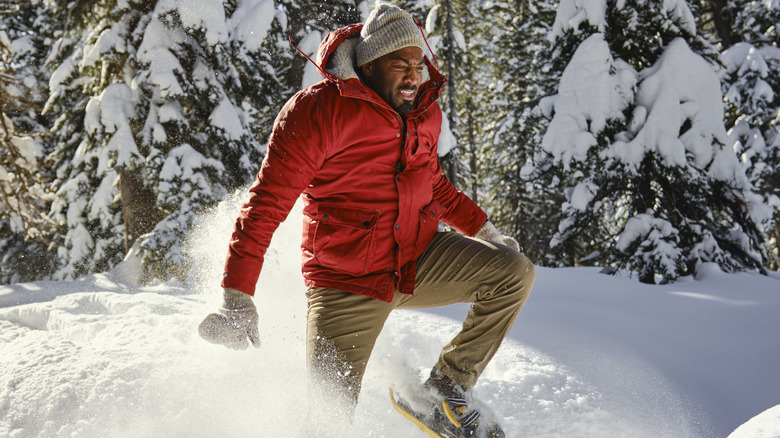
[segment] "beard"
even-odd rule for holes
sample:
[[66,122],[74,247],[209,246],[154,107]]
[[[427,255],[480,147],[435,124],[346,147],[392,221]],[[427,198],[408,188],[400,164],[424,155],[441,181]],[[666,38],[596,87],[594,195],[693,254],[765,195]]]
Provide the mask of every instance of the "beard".
[[398,106],[394,108],[399,114],[403,115],[410,111],[414,108],[413,102],[405,101],[405,102]]

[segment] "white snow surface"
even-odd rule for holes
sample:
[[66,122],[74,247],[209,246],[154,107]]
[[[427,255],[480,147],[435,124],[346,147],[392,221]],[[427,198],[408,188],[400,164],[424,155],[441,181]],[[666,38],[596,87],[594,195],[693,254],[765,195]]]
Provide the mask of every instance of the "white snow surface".
[[779,436],[777,426],[780,421],[780,404],[774,407],[753,418],[749,421],[741,426],[727,438],[776,438]]
[[[350,426],[307,414],[304,359],[305,289],[299,274],[300,204],[278,230],[267,255],[256,297],[263,345],[258,349],[233,351],[201,341],[196,328],[201,319],[219,305],[221,295],[217,286],[229,233],[242,196],[236,195],[207,216],[191,238],[191,254],[199,260],[190,284],[168,283],[139,287],[122,280],[132,276],[132,259],[114,271],[68,282],[40,282],[0,286],[0,436],[17,437],[45,436],[112,437],[154,436],[421,437],[426,436],[392,409],[387,396],[387,386],[425,377],[441,348],[458,330],[467,309],[465,304],[424,311],[399,311],[390,316],[370,362],[354,421]],[[534,291],[513,329],[475,388],[476,395],[501,418],[509,437],[725,437],[745,422],[731,437],[779,437],[780,369],[780,274],[725,274],[713,265],[698,277],[663,286],[644,285],[627,276],[607,276],[592,268],[538,269]]]

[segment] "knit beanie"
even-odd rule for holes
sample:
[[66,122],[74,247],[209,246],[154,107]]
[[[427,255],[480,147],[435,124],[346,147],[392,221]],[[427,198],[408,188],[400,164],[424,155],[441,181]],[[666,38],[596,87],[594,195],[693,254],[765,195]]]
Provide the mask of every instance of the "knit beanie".
[[424,41],[420,30],[409,13],[396,6],[387,4],[379,4],[370,14],[360,33],[360,41],[356,46],[356,64],[360,66],[387,54],[406,47],[418,47],[424,51]]

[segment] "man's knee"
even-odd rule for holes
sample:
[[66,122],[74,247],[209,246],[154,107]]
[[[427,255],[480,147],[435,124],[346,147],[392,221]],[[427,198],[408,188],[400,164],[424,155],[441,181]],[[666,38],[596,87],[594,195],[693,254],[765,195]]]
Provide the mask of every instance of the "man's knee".
[[535,281],[535,267],[525,254],[516,251],[512,251],[507,254],[508,264],[504,269],[505,277],[503,286],[508,294],[512,296],[517,303],[521,305],[525,302],[529,295]]

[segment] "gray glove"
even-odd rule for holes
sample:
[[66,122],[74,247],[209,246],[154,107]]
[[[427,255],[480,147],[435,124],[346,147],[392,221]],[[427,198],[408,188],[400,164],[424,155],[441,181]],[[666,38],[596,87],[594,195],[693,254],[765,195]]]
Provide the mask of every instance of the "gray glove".
[[250,341],[254,347],[259,348],[260,344],[258,329],[258,316],[256,308],[252,301],[252,297],[238,290],[225,288],[223,295],[223,304],[217,313],[211,313],[199,324],[199,333],[202,338],[212,343],[224,345],[232,349],[246,349]]
[[512,237],[502,235],[488,219],[473,237],[483,240],[508,246],[518,252],[522,252],[518,242]]

